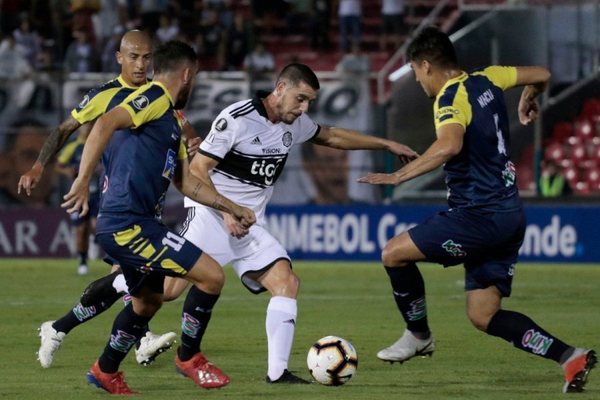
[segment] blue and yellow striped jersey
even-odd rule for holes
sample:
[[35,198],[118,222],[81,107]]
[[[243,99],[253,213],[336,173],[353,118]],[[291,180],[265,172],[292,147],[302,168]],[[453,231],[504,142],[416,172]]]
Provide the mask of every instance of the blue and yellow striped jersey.
[[93,121],[120,103],[130,94],[138,88],[130,86],[125,82],[121,76],[118,77],[96,88],[90,90],[84,97],[77,107],[71,111],[71,116],[82,125],[88,122]]
[[510,150],[509,123],[503,91],[516,85],[517,75],[516,68],[512,67],[491,66],[484,69],[462,74],[448,81],[437,96],[434,105],[435,126],[436,130],[447,124],[459,124],[465,128],[464,142],[461,152],[446,163],[444,167],[448,192],[448,200],[450,207],[475,207],[491,211],[500,211],[515,210],[521,206],[516,185],[516,176],[514,164],[510,160]]
[[98,232],[109,231],[116,228],[110,221],[115,214],[137,217],[157,217],[161,215],[167,190],[175,171],[177,161],[188,157],[181,139],[181,126],[173,108],[173,101],[165,87],[160,82],[153,82],[145,85],[129,95],[119,106],[124,108],[131,116],[134,125],[131,129],[115,131],[104,153],[105,179],[98,223]]

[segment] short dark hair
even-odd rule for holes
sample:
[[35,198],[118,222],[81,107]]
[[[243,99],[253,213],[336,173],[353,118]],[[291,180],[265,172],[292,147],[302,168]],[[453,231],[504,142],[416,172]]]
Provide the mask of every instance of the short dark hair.
[[154,52],[153,56],[154,74],[160,74],[166,72],[173,71],[179,68],[182,61],[188,61],[194,65],[198,60],[197,55],[194,49],[184,42],[173,40],[174,41],[169,41],[159,46]]
[[437,28],[432,26],[423,29],[412,41],[408,46],[406,54],[408,61],[415,61],[426,60],[434,65],[451,68],[458,66],[457,58],[454,47],[448,36]]
[[305,83],[315,90],[319,90],[320,86],[319,81],[316,75],[311,68],[306,65],[299,63],[292,63],[285,66],[280,73],[277,82],[283,79],[290,81],[293,85],[297,85],[301,82]]

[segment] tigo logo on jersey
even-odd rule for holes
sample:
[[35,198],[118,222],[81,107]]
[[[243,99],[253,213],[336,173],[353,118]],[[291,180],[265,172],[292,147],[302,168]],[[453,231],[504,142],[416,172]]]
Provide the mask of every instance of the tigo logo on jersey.
[[274,163],[269,163],[264,160],[260,161],[254,161],[251,167],[250,171],[252,175],[264,176],[264,181],[265,185],[272,185],[274,182],[274,177],[280,164],[284,159],[279,159]]
[[144,95],[140,95],[132,101],[132,103],[133,107],[140,111],[146,107],[149,103],[149,99],[145,96]]

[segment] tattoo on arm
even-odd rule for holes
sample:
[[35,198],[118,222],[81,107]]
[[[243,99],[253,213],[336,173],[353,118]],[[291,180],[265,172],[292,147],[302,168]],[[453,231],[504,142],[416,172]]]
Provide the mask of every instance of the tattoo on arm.
[[197,197],[200,191],[203,186],[203,184],[202,183],[198,183],[194,189],[193,188],[192,195],[195,197]]
[[80,125],[76,120],[70,118],[57,127],[52,130],[49,136],[46,140],[42,148],[38,157],[38,161],[45,167],[51,159],[64,144],[68,138]]
[[217,194],[213,202],[212,207],[220,211],[224,211],[226,210],[223,204],[222,205],[222,200],[223,200],[221,195]]

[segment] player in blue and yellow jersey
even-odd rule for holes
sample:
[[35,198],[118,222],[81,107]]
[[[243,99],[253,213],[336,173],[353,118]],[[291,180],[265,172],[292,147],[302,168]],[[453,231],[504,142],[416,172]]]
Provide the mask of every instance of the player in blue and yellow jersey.
[[545,89],[550,78],[550,72],[542,67],[510,67],[492,66],[469,73],[459,69],[453,45],[447,35],[432,27],[423,30],[408,47],[407,55],[417,80],[429,97],[434,98],[434,113],[437,138],[424,154],[392,174],[370,174],[360,179],[364,183],[397,185],[444,165],[450,210],[437,214],[415,227],[391,239],[382,251],[382,260],[390,279],[396,304],[406,323],[406,331],[397,342],[376,354],[381,360],[402,362],[418,355],[432,355],[435,343],[428,327],[424,282],[415,262],[428,261],[450,266],[464,264],[467,315],[474,326],[490,335],[500,337],[522,350],[557,362],[562,366],[565,378],[564,392],[578,392],[583,390],[589,373],[596,363],[595,351],[589,349],[572,347],[546,331],[524,314],[501,309],[502,298],[509,297],[519,249],[524,239],[526,222],[516,183],[515,166],[510,160],[509,145],[509,125],[503,92],[511,87],[524,86],[518,107],[519,121],[526,126],[538,116],[537,96]]
[[86,123],[92,122],[116,105],[136,89],[147,82],[147,75],[152,59],[152,42],[148,35],[140,31],[129,31],[123,36],[119,50],[116,54],[117,60],[121,66],[121,74],[116,78],[100,86],[89,91],[84,97],[77,107],[73,109],[68,117],[52,130],[31,170],[22,176],[18,185],[19,194],[23,189],[28,196],[41,178],[45,167],[57,152],[61,149],[73,132]]
[[[147,83],[147,75],[152,59],[152,41],[148,34],[136,30],[125,33],[121,41],[119,50],[115,55],[121,67],[121,75],[89,91],[78,105],[65,120],[54,129],[44,143],[37,160],[29,171],[21,177],[18,186],[19,194],[22,190],[29,196],[41,178],[45,167],[52,158],[63,146],[69,137],[83,125],[88,125],[119,103],[140,86]],[[54,354],[60,347],[66,335],[74,328],[94,318],[109,308],[121,296],[112,296],[84,306],[81,301],[62,317],[55,321],[47,321],[41,324],[39,331],[41,343],[38,353],[38,358],[42,367],[47,368],[53,364]],[[153,361],[156,356],[166,349],[170,348],[176,335],[173,331],[158,335],[148,331],[136,350],[136,358],[139,363],[145,365]]]
[[[103,353],[88,372],[88,381],[113,394],[132,394],[118,367],[131,348],[142,336],[148,323],[162,305],[165,276],[183,277],[193,283],[183,304],[181,347],[176,358],[176,370],[204,388],[224,386],[230,381],[200,353],[200,341],[224,283],[224,273],[217,262],[190,242],[168,229],[159,220],[166,192],[172,179],[182,193],[201,203],[232,215],[246,230],[257,220],[252,210],[239,206],[216,192],[211,184],[190,175],[186,150],[181,140],[181,128],[173,110],[184,108],[193,86],[197,69],[196,52],[185,43],[174,41],[160,46],[154,53],[154,81],[140,88],[97,121],[85,144],[79,173],[62,205],[70,212],[88,212],[88,189],[95,165],[103,152],[105,178],[97,226],[97,240],[107,253],[120,263],[133,301],[115,318],[110,338]],[[199,302],[206,303],[210,298],[209,307],[198,307]]]
[[[86,275],[88,271],[87,261],[89,246],[89,236],[95,232],[95,225],[99,204],[100,195],[98,186],[99,178],[97,174],[98,179],[94,179],[90,187],[90,212],[84,216],[79,216],[77,213],[71,214],[71,222],[74,228],[75,246],[79,259],[78,275]],[[91,124],[85,124],[80,129],[78,136],[73,140],[66,144],[59,154],[57,160],[56,171],[72,180],[77,176],[79,165],[84,144],[87,136],[91,128]]]

